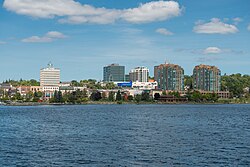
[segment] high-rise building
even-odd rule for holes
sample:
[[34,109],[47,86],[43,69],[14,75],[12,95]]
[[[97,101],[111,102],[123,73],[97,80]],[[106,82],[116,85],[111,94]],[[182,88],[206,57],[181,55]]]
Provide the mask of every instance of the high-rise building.
[[60,69],[56,68],[54,68],[52,63],[49,63],[47,67],[48,68],[42,68],[40,71],[40,86],[44,87],[45,86],[59,86],[60,80]]
[[158,85],[158,89],[176,91],[183,91],[184,89],[184,72],[183,68],[178,65],[173,64],[169,64],[165,63],[167,64],[162,64],[154,67],[154,78],[156,82],[157,80]]
[[52,63],[49,63],[47,67],[48,68],[42,68],[40,71],[40,85],[45,95],[44,97],[47,99],[53,97],[55,91],[59,91],[60,75],[60,69],[56,68],[54,68]]
[[145,67],[137,67],[133,69],[132,69],[129,74],[130,78],[131,81],[134,82],[138,81],[139,82],[148,82],[149,74],[149,69]]
[[130,78],[129,74],[125,74],[125,82],[130,82],[131,81]]
[[212,66],[206,65],[201,64],[194,67],[193,72],[193,86],[195,90],[211,91],[216,92],[221,90],[221,72],[216,66]]
[[109,65],[104,67],[103,70],[103,81],[106,82],[124,82],[125,80],[125,66],[121,66],[118,64],[111,64]]

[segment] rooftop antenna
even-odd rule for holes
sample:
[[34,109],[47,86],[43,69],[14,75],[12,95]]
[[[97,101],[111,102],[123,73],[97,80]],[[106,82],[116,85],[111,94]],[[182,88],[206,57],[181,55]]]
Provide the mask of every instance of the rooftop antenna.
[[165,63],[166,64],[170,64],[170,63],[166,58]]
[[48,63],[48,68],[53,68],[53,65],[51,61]]

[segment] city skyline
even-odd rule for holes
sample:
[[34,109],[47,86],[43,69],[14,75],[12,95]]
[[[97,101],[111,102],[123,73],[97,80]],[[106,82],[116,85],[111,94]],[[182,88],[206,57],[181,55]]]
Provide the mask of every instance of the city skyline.
[[228,0],[201,2],[191,0],[187,2],[183,0],[175,1],[155,1],[143,0],[118,2],[114,0],[96,1],[84,0],[86,1],[60,0],[33,1],[4,0],[0,8],[0,57],[3,62],[0,67],[1,72],[0,80],[13,79],[39,79],[39,69],[51,61],[62,70],[61,81],[86,79],[90,78],[102,80],[102,67],[111,63],[117,63],[126,66],[126,75],[130,69],[140,66],[148,67],[152,77],[154,66],[167,60],[183,67],[186,75],[191,75],[194,66],[201,64],[215,65],[221,69],[222,75],[235,73],[250,74],[250,50],[249,46],[250,38],[250,2],[246,0]]

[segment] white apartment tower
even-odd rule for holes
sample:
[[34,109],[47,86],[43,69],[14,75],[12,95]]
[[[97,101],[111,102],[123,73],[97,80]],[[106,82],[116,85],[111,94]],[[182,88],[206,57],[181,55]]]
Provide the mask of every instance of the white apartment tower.
[[42,68],[40,71],[40,85],[42,88],[43,92],[45,92],[45,96],[47,97],[51,97],[53,92],[56,90],[58,91],[59,90],[60,76],[60,69],[58,68],[54,68],[52,63],[49,63],[47,67],[48,68]]
[[148,82],[149,74],[149,69],[145,67],[137,67],[133,69],[132,69],[129,74],[130,80],[133,82],[137,82],[135,81],[140,82]]

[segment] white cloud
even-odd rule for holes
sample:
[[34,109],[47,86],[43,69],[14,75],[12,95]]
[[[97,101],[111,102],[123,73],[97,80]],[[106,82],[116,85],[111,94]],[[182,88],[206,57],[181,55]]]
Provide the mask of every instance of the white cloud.
[[224,23],[217,18],[212,18],[210,22],[206,23],[197,23],[195,27],[193,29],[194,32],[197,33],[214,34],[225,34],[234,33],[238,32],[238,30],[236,26],[234,25]]
[[237,25],[238,23],[243,21],[243,19],[238,17],[231,19],[235,22],[233,23]]
[[82,5],[78,2],[76,2],[73,0],[44,0],[40,1],[28,0],[5,0],[3,4],[3,5],[7,10],[15,12],[18,14],[25,15],[38,18],[52,18],[56,16],[63,16],[90,15],[94,15],[101,14],[105,13],[106,8],[95,8],[89,5]]
[[222,49],[221,49],[217,47],[210,47],[206,48],[204,51],[203,49],[203,54],[218,54],[223,52]]
[[97,8],[90,5],[82,4],[73,0],[44,0],[40,1],[28,0],[4,0],[3,7],[10,11],[14,12],[18,14],[29,16],[36,18],[56,18],[60,17],[59,21],[60,23],[79,24],[87,23],[104,24],[108,24],[113,23],[118,20],[124,20],[131,23],[142,23],[158,21],[166,20],[170,18],[175,17],[180,15],[182,10],[177,2],[173,1],[158,1],[150,2],[143,4],[136,8],[127,9],[119,10],[117,9]]
[[6,42],[4,41],[0,41],[0,45],[6,44]]
[[23,39],[22,38],[22,42],[31,43],[43,43],[44,41],[44,43],[48,42],[52,42],[54,40],[52,38],[44,37],[35,36],[31,36],[31,37]]
[[204,55],[209,55],[224,54],[239,55],[245,54],[244,52],[240,50],[236,50],[228,48],[223,48],[212,46],[213,47],[208,47],[204,49],[194,49],[182,48],[176,49],[173,51],[185,53],[189,53],[197,55],[203,54]]
[[87,16],[82,15],[78,16],[71,16],[64,18],[58,20],[58,22],[64,24],[62,23],[73,24],[82,24],[86,23],[99,24],[107,24],[114,23],[117,18],[116,19],[117,15],[118,12],[112,11],[114,12],[108,12],[104,14],[101,15]]
[[178,16],[181,14],[181,10],[179,5],[177,2],[171,1],[153,1],[155,2],[151,2],[144,4],[142,4],[137,8],[128,9],[123,11],[123,13],[121,17],[125,20],[129,22],[136,23],[142,23],[149,22],[166,20],[170,18]]
[[32,36],[21,40],[22,42],[31,43],[44,43],[51,42],[57,39],[61,39],[66,37],[65,35],[59,32],[55,31],[51,31],[49,32],[43,36],[42,37],[36,36]]
[[167,36],[172,35],[174,34],[168,30],[164,28],[160,28],[156,30],[156,32]]
[[47,33],[46,36],[46,37],[53,38],[57,38],[60,39],[65,38],[67,37],[63,34],[59,32],[55,31],[51,31]]
[[[204,54],[221,54],[225,53],[230,54],[239,54],[237,55],[241,54],[245,54],[244,53],[243,51],[235,50],[228,48],[211,47],[210,47],[205,48],[207,49],[201,50],[201,52]],[[195,51],[194,53],[200,53],[200,51]]]
[[250,32],[250,23],[247,28]]

